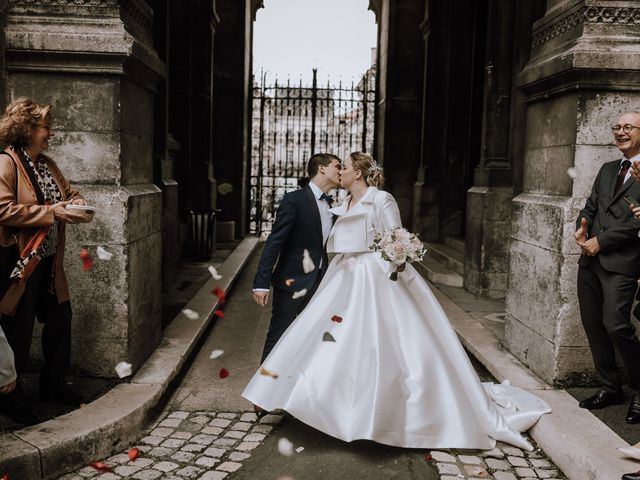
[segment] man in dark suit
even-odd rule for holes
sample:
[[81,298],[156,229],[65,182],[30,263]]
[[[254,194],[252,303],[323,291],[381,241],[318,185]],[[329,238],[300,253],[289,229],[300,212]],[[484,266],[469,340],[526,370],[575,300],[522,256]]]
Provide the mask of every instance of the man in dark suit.
[[[331,198],[325,194],[331,189],[339,186],[341,162],[337,156],[330,154],[315,154],[309,160],[307,170],[310,180],[308,184],[298,190],[285,194],[276,213],[276,218],[271,232],[265,244],[253,284],[253,297],[257,304],[264,307],[268,301],[270,284],[273,288],[272,316],[261,361],[263,362],[284,332],[306,305],[318,286],[328,264],[325,246],[333,221],[333,215],[329,211]],[[304,251],[308,252],[306,263],[306,273],[303,264]]]
[[581,247],[577,282],[578,297],[582,321],[590,346],[595,366],[603,382],[603,388],[596,394],[580,402],[580,407],[592,410],[624,402],[624,394],[613,348],[618,349],[629,377],[629,387],[633,393],[626,418],[628,424],[640,423],[640,343],[629,318],[640,272],[640,220],[633,215],[630,206],[640,204],[640,185],[633,178],[630,170],[631,162],[640,159],[640,113],[631,112],[623,115],[612,128],[617,146],[624,156],[620,159],[605,163],[601,168],[593,184],[592,191],[577,219],[576,243]]

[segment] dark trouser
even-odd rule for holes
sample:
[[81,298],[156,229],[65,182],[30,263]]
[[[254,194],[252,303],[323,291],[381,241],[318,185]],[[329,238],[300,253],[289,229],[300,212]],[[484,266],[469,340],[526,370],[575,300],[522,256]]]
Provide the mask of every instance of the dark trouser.
[[321,281],[324,271],[321,271],[317,276],[313,286],[304,297],[293,299],[291,292],[273,288],[272,309],[272,315],[262,356],[260,363],[262,364],[282,335],[298,315],[306,306],[314,294]]
[[53,256],[41,260],[37,267],[27,281],[24,293],[17,307],[15,316],[1,315],[0,324],[14,353],[16,370],[19,377],[22,374],[28,360],[34,327],[34,321],[37,316],[39,322],[43,323],[42,340],[42,348],[44,363],[41,370],[39,384],[41,392],[48,391],[54,391],[64,386],[64,376],[70,362],[71,316],[71,309],[69,300],[59,304],[55,293],[51,293]]
[[607,271],[601,265],[597,256],[588,267],[579,267],[577,289],[582,322],[587,336],[596,368],[602,378],[606,391],[618,391],[621,387],[620,375],[616,364],[614,346],[619,351],[629,377],[629,387],[635,392],[640,392],[640,343],[630,319],[630,312],[637,286],[636,277]]

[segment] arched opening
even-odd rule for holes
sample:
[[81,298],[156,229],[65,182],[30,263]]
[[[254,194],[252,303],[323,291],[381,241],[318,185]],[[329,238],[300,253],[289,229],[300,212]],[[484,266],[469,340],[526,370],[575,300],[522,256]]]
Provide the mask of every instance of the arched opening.
[[317,1],[311,0],[271,0],[257,13],[253,31],[249,171],[249,232],[265,237],[269,233],[279,202],[284,194],[299,187],[306,177],[306,164],[311,154],[323,152],[333,153],[344,159],[352,151],[374,152],[376,143],[376,87],[378,30],[374,13],[368,9],[368,0],[345,2],[338,0]]

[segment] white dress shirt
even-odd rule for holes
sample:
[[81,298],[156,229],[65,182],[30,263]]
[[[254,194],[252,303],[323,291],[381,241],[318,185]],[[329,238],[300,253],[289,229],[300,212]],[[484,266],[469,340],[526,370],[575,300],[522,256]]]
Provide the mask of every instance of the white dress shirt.
[[323,193],[321,189],[312,181],[310,181],[309,185],[313,193],[317,203],[320,215],[322,227],[323,245],[325,245],[332,227],[333,223],[333,215],[329,210],[331,208],[326,200],[320,198]]

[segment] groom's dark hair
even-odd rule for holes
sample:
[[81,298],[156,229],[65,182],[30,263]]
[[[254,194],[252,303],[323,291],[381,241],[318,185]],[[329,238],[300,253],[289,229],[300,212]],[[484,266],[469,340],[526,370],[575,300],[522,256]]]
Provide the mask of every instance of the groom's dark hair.
[[310,179],[316,176],[318,172],[320,166],[329,166],[334,159],[341,163],[341,159],[335,155],[327,153],[319,153],[315,154],[309,159],[307,167],[307,172]]

